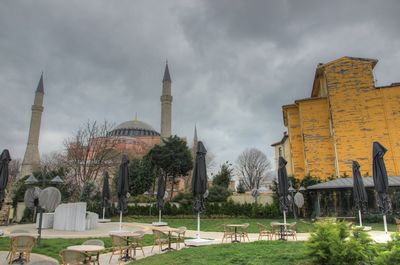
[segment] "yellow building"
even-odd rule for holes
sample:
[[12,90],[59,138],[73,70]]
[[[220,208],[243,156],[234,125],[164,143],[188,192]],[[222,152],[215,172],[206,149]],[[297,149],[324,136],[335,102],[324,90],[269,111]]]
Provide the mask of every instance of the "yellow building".
[[372,143],[377,140],[389,150],[384,157],[389,176],[400,176],[400,83],[394,83],[388,86],[379,87],[375,86],[373,70],[379,60],[373,59],[344,57],[325,64],[319,64],[317,67],[310,97],[305,99],[296,100],[293,104],[282,106],[284,124],[288,131],[288,136],[290,159],[290,166],[294,175],[299,178],[309,175],[316,176],[322,179],[332,176],[352,175],[352,160],[356,160],[360,163],[362,175],[372,175]]
[[279,166],[279,156],[282,156],[287,162],[286,169],[288,176],[293,176],[293,164],[291,161],[291,157],[290,146],[288,138],[287,132],[284,132],[284,134],[282,138],[279,142],[273,143],[271,146],[275,148],[275,157],[276,171],[278,170]]

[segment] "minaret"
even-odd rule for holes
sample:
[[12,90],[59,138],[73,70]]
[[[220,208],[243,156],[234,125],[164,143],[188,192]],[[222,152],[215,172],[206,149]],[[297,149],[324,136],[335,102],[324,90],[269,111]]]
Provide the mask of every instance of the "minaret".
[[172,102],[173,98],[171,92],[171,80],[168,66],[168,62],[167,60],[164,73],[163,82],[162,80],[163,85],[162,90],[162,95],[160,99],[161,101],[161,137],[163,138],[167,138],[172,135],[171,134],[171,122],[172,106]]
[[35,95],[34,103],[32,106],[32,110],[30,126],[27,146],[24,157],[21,170],[20,176],[23,177],[31,174],[40,168],[40,158],[38,146],[40,132],[41,120],[42,113],[44,108],[43,107],[44,90],[43,83],[43,73],[42,73]]
[[[193,162],[194,164],[195,162],[197,150],[198,140],[197,131],[197,127],[195,124],[194,132],[193,143],[193,147],[192,145],[191,151]],[[186,179],[185,183],[185,187],[187,191],[189,191],[191,187],[192,178],[193,174],[193,173],[194,168],[190,173]]]

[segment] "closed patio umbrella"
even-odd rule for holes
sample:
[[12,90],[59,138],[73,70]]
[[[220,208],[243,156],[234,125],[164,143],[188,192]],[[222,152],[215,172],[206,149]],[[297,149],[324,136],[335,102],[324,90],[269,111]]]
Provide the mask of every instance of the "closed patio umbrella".
[[119,169],[118,184],[117,188],[118,202],[118,206],[120,213],[120,231],[122,228],[122,214],[127,212],[127,199],[129,196],[129,161],[128,156],[124,154],[122,157],[121,163]]
[[384,156],[387,151],[385,147],[378,142],[373,142],[373,178],[376,194],[377,192],[377,204],[383,215],[383,219],[384,223],[385,233],[387,233],[387,228],[386,215],[391,212],[391,204],[388,193],[388,178],[384,160]]
[[103,221],[105,218],[105,209],[107,206],[111,197],[110,191],[109,180],[109,175],[107,171],[104,171],[103,178],[102,196],[102,200],[103,216]]
[[164,207],[165,201],[166,183],[165,178],[163,175],[164,174],[160,174],[158,178],[157,193],[157,205],[159,212],[159,223],[161,223],[161,211]]
[[289,192],[288,193],[289,186],[286,168],[287,161],[282,157],[280,155],[279,159],[278,178],[278,190],[280,206],[282,213],[283,211],[284,217],[284,222],[286,225],[286,213],[288,210],[288,204],[289,204],[288,200],[288,196]]
[[7,149],[4,149],[0,156],[0,208],[1,208],[5,198],[5,191],[7,187],[9,176],[9,170],[8,166],[11,159],[9,152]]
[[356,209],[358,209],[360,226],[362,226],[362,223],[361,212],[366,210],[367,203],[368,199],[367,200],[367,195],[363,181],[360,171],[360,166],[358,162],[353,160],[352,164],[353,178],[353,194],[355,206]]
[[204,200],[207,195],[207,181],[208,183],[206,168],[206,163],[205,158],[207,151],[202,142],[200,140],[198,143],[196,156],[193,174],[192,183],[193,202],[194,202],[193,206],[194,210],[197,214],[198,221],[197,230],[197,238],[200,239],[200,214],[205,211]]

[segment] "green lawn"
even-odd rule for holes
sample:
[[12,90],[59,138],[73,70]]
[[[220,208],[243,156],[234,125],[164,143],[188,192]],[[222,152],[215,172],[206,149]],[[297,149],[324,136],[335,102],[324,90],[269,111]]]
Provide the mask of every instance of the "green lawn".
[[[261,219],[239,218],[211,218],[213,219],[201,218],[201,231],[212,231],[221,232],[223,231],[222,224],[248,223],[250,224],[249,229],[249,233],[258,233],[258,228],[257,223],[261,223],[269,226],[271,222],[283,222],[283,219]],[[176,218],[166,217],[161,220],[169,223],[167,224],[172,227],[177,227],[184,226],[191,230],[197,230],[197,219],[193,217],[194,218]],[[308,220],[301,220],[287,219],[287,222],[297,222],[297,232],[300,233],[308,232],[312,232],[314,225]],[[137,217],[127,216],[122,218],[124,222],[130,222],[151,223],[158,220],[157,217]],[[366,223],[362,225],[368,226],[372,226],[372,230],[377,230],[384,231],[383,223]],[[396,224],[388,224],[388,230],[394,232],[396,231]],[[119,221],[118,217],[112,220],[115,221]]]
[[[36,253],[52,257],[60,261],[59,252],[64,249],[65,249],[69,246],[82,244],[82,243],[90,238],[68,239],[56,238],[58,239],[42,239],[40,246],[36,245],[33,250],[33,253]],[[4,237],[0,239],[0,251],[9,251],[9,238]],[[145,235],[143,239],[143,245],[152,245],[154,240],[152,235]],[[110,248],[112,244],[109,236],[104,238],[95,238],[100,239],[104,241],[106,248]]]
[[178,251],[174,251],[160,255],[156,255],[140,260],[129,263],[132,265],[164,265],[168,264],[181,265],[203,265],[216,264],[221,265],[228,264],[247,265],[245,264],[259,265],[263,264],[270,265],[303,265],[308,264],[304,255],[304,243],[300,242],[265,241],[259,241],[251,243],[228,244],[189,248]]

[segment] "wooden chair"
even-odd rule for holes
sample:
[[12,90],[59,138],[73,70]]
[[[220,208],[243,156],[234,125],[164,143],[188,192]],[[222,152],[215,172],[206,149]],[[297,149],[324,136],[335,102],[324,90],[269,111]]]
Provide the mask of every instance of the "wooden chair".
[[28,262],[30,261],[30,255],[33,248],[35,244],[36,238],[33,236],[26,235],[22,235],[20,236],[16,236],[11,238],[10,245],[10,250],[8,254],[9,260],[9,264],[20,255],[23,258]]
[[230,238],[231,242],[232,241],[235,235],[234,229],[233,228],[228,226],[225,224],[221,225],[223,226],[224,234],[223,233],[222,243],[223,243],[225,239],[227,243],[227,239]]
[[397,232],[400,232],[400,219],[399,218],[395,218],[396,228],[397,226]]
[[135,237],[134,236],[133,241],[130,246],[132,251],[133,251],[133,256],[136,256],[136,250],[139,249],[142,251],[143,257],[145,257],[144,249],[143,248],[143,244],[142,242],[145,232],[140,230],[135,232],[139,235]]
[[248,228],[250,224],[248,223],[244,223],[242,227],[240,227],[239,236],[241,242],[242,237],[244,242],[245,242],[246,237],[249,243],[250,241],[248,234]]
[[296,233],[297,227],[297,223],[295,222],[291,223],[289,223],[286,228],[284,232],[287,237],[291,236],[294,240],[297,240],[297,231]]
[[[104,242],[102,240],[94,239],[90,239],[92,240],[88,240],[82,243],[82,245],[88,245],[103,246],[104,248]],[[99,257],[100,253],[98,252],[97,251],[96,255],[90,255],[89,257],[89,261],[94,264],[99,264]]]
[[163,244],[168,244],[169,240],[169,238],[167,234],[159,230],[155,229],[152,230],[154,237],[154,243],[151,252],[153,251],[155,245],[158,245],[159,247],[160,252],[161,254]]
[[85,253],[80,251],[75,250],[71,250],[65,249],[60,252],[60,255],[62,262],[63,265],[76,265],[87,264],[89,260],[89,256]]
[[267,229],[267,226],[264,225],[260,223],[257,223],[257,224],[259,228],[259,233],[258,240],[262,240],[263,237],[266,236],[268,240],[272,239],[272,235],[270,230]]
[[111,247],[112,252],[109,261],[110,264],[112,258],[114,254],[119,254],[119,258],[120,260],[124,253],[124,252],[129,251],[130,247],[129,242],[125,237],[123,237],[116,235],[111,235],[112,245],[112,249]]
[[185,234],[187,229],[186,227],[179,227],[176,232],[172,232],[174,233],[173,239],[176,244],[176,248],[177,250],[180,246],[180,243],[184,243],[185,238]]

